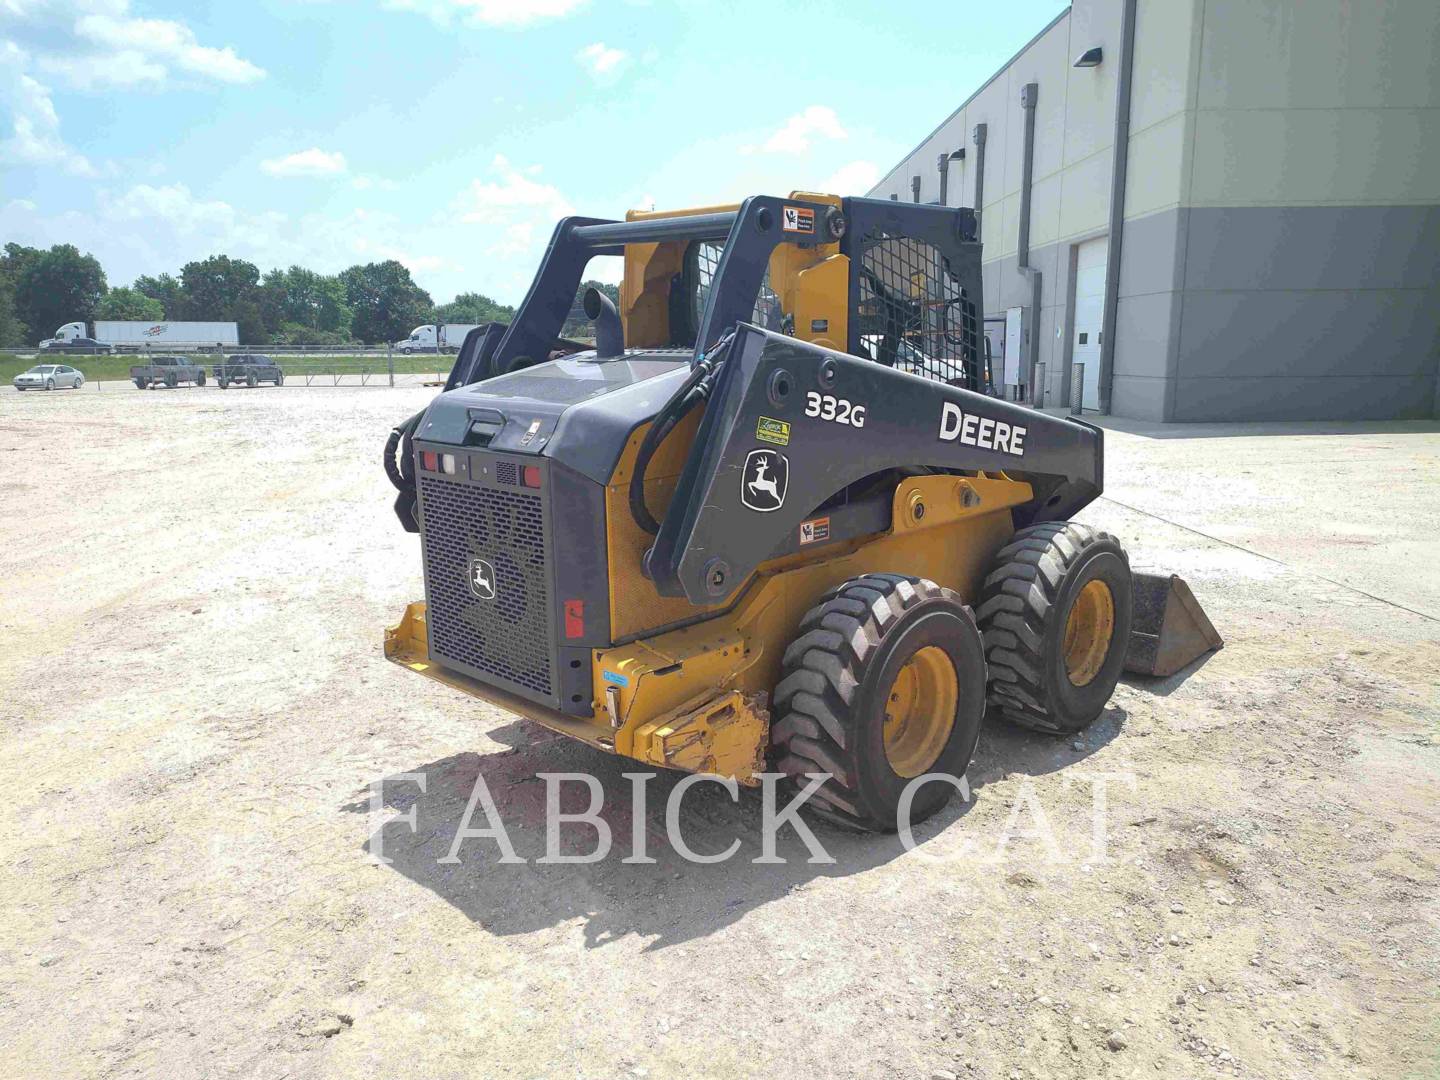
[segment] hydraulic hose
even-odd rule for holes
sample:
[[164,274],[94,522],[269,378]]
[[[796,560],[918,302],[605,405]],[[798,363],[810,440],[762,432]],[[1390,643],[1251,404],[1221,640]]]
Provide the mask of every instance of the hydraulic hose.
[[638,527],[650,535],[658,534],[660,526],[645,504],[644,482],[649,463],[663,441],[694,407],[707,399],[713,386],[714,378],[724,360],[733,337],[733,332],[726,335],[696,363],[687,377],[656,415],[638,451],[629,487],[629,504],[632,517]]
[[[386,474],[395,488],[402,492],[414,491],[413,465],[409,448],[410,439],[417,424],[424,414],[424,409],[417,413],[392,429],[387,439],[382,459]],[[405,446],[397,461],[397,451],[404,440]]]

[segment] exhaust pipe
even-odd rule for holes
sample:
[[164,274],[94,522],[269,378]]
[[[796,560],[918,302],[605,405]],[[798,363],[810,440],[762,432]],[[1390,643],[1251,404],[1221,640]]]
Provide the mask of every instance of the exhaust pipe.
[[614,303],[598,289],[590,286],[583,295],[582,304],[584,314],[595,325],[597,358],[610,358],[622,356],[624,352],[624,336],[622,320]]

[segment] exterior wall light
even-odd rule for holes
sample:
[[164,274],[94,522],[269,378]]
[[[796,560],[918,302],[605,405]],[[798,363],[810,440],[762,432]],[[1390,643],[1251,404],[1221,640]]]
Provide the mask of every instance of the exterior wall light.
[[1103,53],[1101,46],[1097,46],[1089,49],[1076,58],[1073,64],[1074,68],[1092,68],[1097,67],[1102,63]]

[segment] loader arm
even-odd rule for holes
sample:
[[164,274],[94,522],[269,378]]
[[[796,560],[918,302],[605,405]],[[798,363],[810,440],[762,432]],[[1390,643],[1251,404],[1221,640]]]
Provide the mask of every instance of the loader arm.
[[697,605],[714,604],[734,595],[761,563],[792,546],[803,524],[853,484],[891,470],[1000,474],[1031,483],[1035,498],[1015,510],[1016,526],[1067,518],[1101,493],[1103,436],[1091,425],[1048,415],[741,323],[719,375],[694,444],[647,561],[647,569],[661,595],[684,596]]

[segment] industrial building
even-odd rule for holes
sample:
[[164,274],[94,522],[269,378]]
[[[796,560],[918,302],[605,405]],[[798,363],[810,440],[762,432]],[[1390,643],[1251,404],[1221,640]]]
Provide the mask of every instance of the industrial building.
[[871,195],[978,208],[985,251],[985,313],[996,378],[1006,394],[1048,406],[1068,405],[1077,393],[1085,409],[1154,421],[1431,418],[1440,411],[1440,2],[1395,0],[1076,0],[874,187]]

